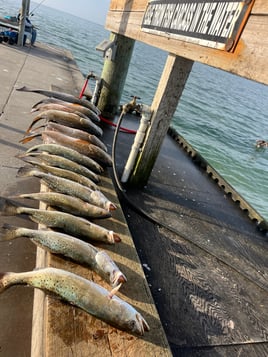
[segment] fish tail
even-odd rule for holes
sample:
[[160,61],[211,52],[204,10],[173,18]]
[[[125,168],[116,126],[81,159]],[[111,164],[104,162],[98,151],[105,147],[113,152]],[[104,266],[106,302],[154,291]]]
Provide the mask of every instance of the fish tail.
[[35,124],[37,122],[42,119],[46,119],[42,114],[42,113],[38,115],[33,119],[33,120],[31,124],[26,131],[26,134],[30,133],[30,132],[32,128]]
[[10,273],[0,272],[0,293],[2,292],[8,287],[5,281],[5,277]]
[[32,167],[24,166],[25,167],[21,167],[18,171],[16,176],[19,177],[28,177],[32,176],[32,171],[33,171]]
[[0,215],[4,216],[15,215],[16,215],[18,211],[18,207],[15,203],[10,200],[3,197],[0,197]]
[[18,91],[27,91],[25,92],[30,91],[31,91],[28,87],[24,86],[20,88],[15,89]]
[[0,241],[7,241],[12,240],[17,238],[16,232],[17,228],[17,227],[12,226],[6,223],[1,227],[0,228],[0,233],[1,233],[0,237]]
[[[47,99],[43,99],[37,102],[37,103],[32,106],[32,109],[38,108],[39,106],[41,104],[46,103]],[[38,111],[39,109],[36,110]]]
[[27,131],[27,133],[30,133],[30,135],[26,136],[22,139],[19,142],[23,144],[25,144],[39,136],[43,135],[39,133],[34,133],[34,134],[29,131],[28,132],[29,128]]

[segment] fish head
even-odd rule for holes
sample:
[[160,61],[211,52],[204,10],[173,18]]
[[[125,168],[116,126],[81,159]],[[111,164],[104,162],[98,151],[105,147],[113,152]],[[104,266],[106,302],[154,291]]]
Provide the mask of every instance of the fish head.
[[119,269],[115,263],[105,251],[100,251],[96,254],[95,259],[99,267],[109,278],[109,279],[111,286],[115,287],[127,281],[127,279],[125,276]]
[[121,284],[126,282],[127,280],[126,276],[119,270],[117,269],[118,270],[113,270],[110,274],[110,282],[113,287],[115,287]]
[[145,331],[149,331],[150,329],[148,324],[145,319],[141,316],[141,314],[136,311],[135,316],[134,314],[133,319],[129,320],[127,324],[128,325],[127,327],[128,331],[137,335],[143,336]]
[[121,239],[119,235],[112,231],[108,231],[107,236],[109,243],[113,244],[121,242]]

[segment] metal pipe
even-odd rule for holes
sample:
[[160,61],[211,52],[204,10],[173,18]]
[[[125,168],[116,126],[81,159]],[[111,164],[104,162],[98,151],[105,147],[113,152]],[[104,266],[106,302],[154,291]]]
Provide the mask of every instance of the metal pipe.
[[130,154],[127,161],[121,178],[121,182],[123,183],[127,182],[136,162],[137,157],[142,145],[143,144],[145,135],[148,127],[150,123],[151,115],[151,111],[149,106],[142,105],[142,116],[140,121],[140,125],[137,132],[135,136],[134,142],[131,149]]

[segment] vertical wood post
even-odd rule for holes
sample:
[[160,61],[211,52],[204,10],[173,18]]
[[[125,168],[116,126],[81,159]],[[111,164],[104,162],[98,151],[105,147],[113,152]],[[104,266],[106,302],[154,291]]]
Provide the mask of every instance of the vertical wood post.
[[131,185],[142,187],[146,185],[154,165],[173,116],[187,80],[192,68],[193,62],[194,61],[171,54],[169,54],[151,107],[152,112],[151,125],[147,132],[144,144],[136,162],[135,168],[129,181]]
[[117,46],[115,56],[113,59],[105,59],[104,65],[101,77],[102,79],[102,86],[98,103],[98,108],[102,111],[102,115],[109,118],[113,118],[118,111],[118,109],[128,70],[134,46],[135,42],[134,40],[118,34],[118,35],[111,33],[110,38],[111,41],[115,41]]
[[19,24],[18,42],[18,46],[23,46],[24,34],[26,17],[27,15],[27,11],[29,11],[30,1],[31,0],[22,0],[21,12]]

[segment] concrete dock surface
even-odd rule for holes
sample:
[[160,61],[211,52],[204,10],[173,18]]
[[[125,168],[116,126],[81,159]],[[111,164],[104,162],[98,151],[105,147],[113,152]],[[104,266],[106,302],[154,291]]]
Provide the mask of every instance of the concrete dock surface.
[[[118,296],[129,302],[144,315],[150,327],[150,334],[141,338],[127,334],[110,326],[90,315],[39,291],[19,286],[12,287],[0,295],[0,356],[6,357],[75,356],[90,356],[94,355],[115,356],[122,348],[128,356],[146,355],[151,356],[171,356],[170,350],[141,265],[110,177],[104,173],[101,177],[101,189],[118,207],[113,216],[100,224],[120,235],[122,242],[115,247],[110,246],[109,254],[119,267],[127,273],[128,285],[120,289]],[[19,142],[36,114],[30,114],[31,106],[45,97],[38,94],[21,92],[15,89],[25,86],[37,89],[54,89],[73,94],[78,96],[85,81],[70,52],[38,43],[34,48],[27,47],[21,48],[4,44],[0,45],[0,103],[1,107],[0,130],[1,197],[15,196],[23,193],[40,191],[40,181],[35,178],[16,178],[17,170],[25,164],[15,156],[30,147],[42,142],[41,138],[23,145]],[[20,272],[32,270],[36,267],[51,266],[71,271],[95,281],[109,289],[109,285],[88,269],[46,252],[42,248],[38,248],[24,237],[13,241],[0,243],[0,272]],[[0,225],[7,224],[19,227],[40,228],[25,216],[0,216]],[[33,207],[33,202],[18,200],[24,205]],[[100,248],[106,250],[104,243]]]
[[[43,88],[50,89],[51,85],[60,87],[70,92],[82,86],[83,78],[69,52],[62,49],[60,50],[39,44],[35,48],[11,46],[1,43],[0,50],[0,141],[1,148],[0,155],[1,174],[0,179],[0,188],[1,196],[7,197],[23,193],[39,191],[39,182],[35,179],[20,179],[16,177],[18,168],[23,166],[23,162],[14,156],[26,150],[27,146],[19,143],[23,136],[33,117],[30,111],[33,104],[43,98],[37,94],[28,94],[16,91],[16,89],[25,85],[34,88]],[[33,289],[15,287],[0,295],[0,356],[6,357],[25,356],[30,356],[31,346],[31,331],[33,300]],[[0,272],[13,271],[17,272],[35,269],[36,247],[30,242],[25,239],[18,239],[10,242],[1,242]],[[18,217],[0,217],[1,226],[6,223],[19,227],[37,227],[31,220]]]
[[[120,223],[125,241],[121,248],[129,259],[134,246],[129,247],[128,228],[131,234],[151,291],[143,287],[145,294],[152,295],[173,355],[180,357],[264,356],[268,354],[267,272],[267,235],[256,228],[256,222],[248,217],[248,213],[241,209],[238,200],[234,201],[200,165],[196,165],[181,144],[167,136],[147,186],[140,190],[126,187],[126,192],[118,192],[127,227],[120,212],[114,219]],[[67,92],[79,92],[84,80],[69,52],[38,44],[36,48],[20,48],[0,45],[0,60],[1,148],[0,152],[1,174],[0,180],[1,196],[10,196],[22,193],[39,191],[39,182],[34,179],[18,179],[15,172],[24,164],[15,156],[33,144],[21,145],[19,141],[32,120],[31,106],[41,98],[38,94],[19,92],[15,89],[24,86],[48,89],[52,86],[60,88]],[[38,351],[32,356],[39,357],[43,342],[47,349],[45,356],[87,356],[91,355],[114,356],[163,356],[170,355],[163,336],[161,341],[156,334],[162,328],[144,307],[144,293],[134,300],[153,323],[153,333],[144,339],[144,343],[126,337],[95,322],[65,306],[60,307],[61,314],[57,314],[58,303],[52,308],[46,321],[52,333],[34,331],[35,338],[42,340]],[[20,287],[15,287],[0,295],[0,327],[0,357],[31,356],[33,290]],[[18,239],[11,242],[1,242],[0,272],[33,270],[36,263],[36,247],[23,239]],[[120,133],[117,142],[116,159],[119,178],[133,141],[133,135]],[[143,278],[132,270],[141,268],[131,259],[121,260],[112,247],[111,252],[135,281],[135,286],[129,286],[132,295]],[[0,223],[37,227],[24,218],[0,216]],[[114,128],[105,125],[103,139],[111,153],[114,132]],[[139,117],[127,116],[122,125],[135,130],[139,124]],[[112,170],[109,168],[106,183],[111,184]],[[87,325],[95,331],[94,336],[88,337]],[[94,345],[100,347],[93,353],[87,351]],[[53,257],[53,264],[60,265],[62,261]],[[132,350],[137,343],[141,343],[138,350]],[[127,289],[123,289],[121,293],[127,295]]]

